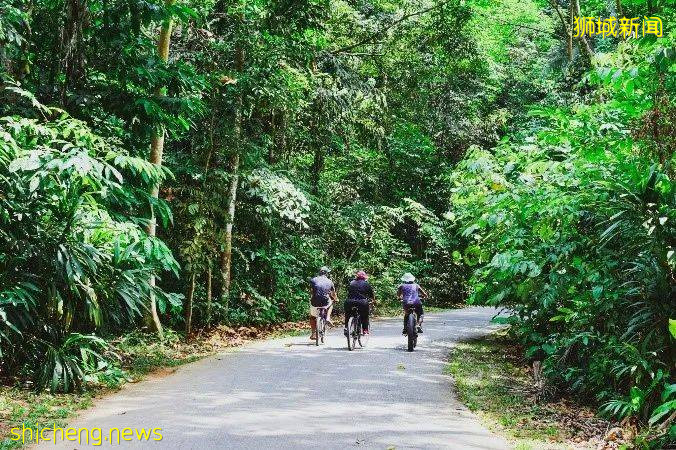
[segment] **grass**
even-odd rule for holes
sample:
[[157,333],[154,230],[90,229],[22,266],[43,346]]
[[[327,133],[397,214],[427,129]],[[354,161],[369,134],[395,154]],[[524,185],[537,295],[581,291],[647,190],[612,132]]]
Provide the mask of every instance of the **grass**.
[[[175,332],[171,330],[166,330],[164,340],[160,341],[155,335],[150,335],[139,332],[133,332],[124,336],[114,343],[123,359],[123,365],[128,376],[127,381],[138,381],[150,373],[159,369],[177,367],[200,359],[213,353],[212,348],[187,343]],[[108,387],[119,387],[113,384]]]
[[607,427],[607,423],[595,417],[591,410],[564,400],[545,402],[538,401],[538,396],[528,365],[516,356],[522,353],[504,335],[494,334],[482,339],[459,344],[451,353],[448,371],[453,377],[460,400],[491,429],[506,436],[520,450],[543,449],[594,448]]
[[208,349],[198,350],[198,346],[185,343],[175,332],[167,329],[164,342],[154,336],[136,332],[124,336],[114,342],[116,352],[120,358],[120,365],[114,366],[102,373],[98,374],[98,382],[90,381],[87,385],[87,390],[81,393],[62,394],[36,393],[24,388],[0,386],[0,450],[18,448],[23,445],[20,441],[13,440],[11,431],[14,427],[37,429],[66,426],[69,420],[76,415],[78,411],[91,407],[95,398],[120,388],[124,383],[141,380],[148,374],[162,368],[175,367],[197,360],[211,353]]
[[17,448],[22,445],[20,441],[12,440],[11,428],[19,427],[20,431],[23,427],[34,429],[50,428],[54,426],[65,426],[69,418],[73,417],[78,410],[86,409],[92,405],[92,393],[76,394],[65,394],[53,395],[46,393],[37,394],[23,389],[11,387],[0,387],[0,450]]

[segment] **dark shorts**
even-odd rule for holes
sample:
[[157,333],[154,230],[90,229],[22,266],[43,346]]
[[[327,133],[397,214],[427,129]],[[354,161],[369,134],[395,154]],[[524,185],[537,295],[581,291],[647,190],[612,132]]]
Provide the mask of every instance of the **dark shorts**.
[[421,303],[417,303],[415,304],[407,304],[403,305],[403,307],[406,313],[405,315],[408,315],[409,311],[409,310],[413,309],[419,317],[423,315],[424,313],[423,307]]
[[345,319],[344,324],[347,329],[348,321],[352,314],[352,308],[355,307],[359,310],[359,314],[361,319],[362,327],[363,329],[367,330],[369,326],[369,301],[367,300],[347,299],[344,304],[345,314]]

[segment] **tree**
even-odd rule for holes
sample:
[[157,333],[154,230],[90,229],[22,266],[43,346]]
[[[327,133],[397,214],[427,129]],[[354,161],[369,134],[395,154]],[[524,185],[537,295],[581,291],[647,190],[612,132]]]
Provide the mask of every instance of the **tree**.
[[[169,10],[174,4],[176,0],[165,0],[165,6],[167,10],[167,17],[163,20],[160,31],[157,46],[157,51],[160,58],[165,63],[168,61],[173,20]],[[157,166],[161,166],[163,157],[165,136],[165,127],[161,124],[156,124],[152,133],[149,161]],[[157,311],[156,297],[151,295],[149,307],[149,313],[146,320],[162,338],[163,330]],[[153,206],[151,204],[151,216],[147,231],[150,236],[155,236],[157,224]],[[151,196],[156,199],[159,197],[159,191],[160,185],[157,183],[152,186],[151,192]],[[158,86],[156,90],[156,96],[160,97],[166,94],[166,88],[162,86]],[[150,286],[155,286],[156,281],[154,276],[150,278]]]

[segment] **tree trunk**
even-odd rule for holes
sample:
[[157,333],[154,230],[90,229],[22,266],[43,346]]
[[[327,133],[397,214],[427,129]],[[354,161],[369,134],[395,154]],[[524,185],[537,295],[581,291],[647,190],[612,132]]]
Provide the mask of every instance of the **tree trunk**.
[[[160,125],[157,129],[154,129],[151,141],[150,156],[149,161],[154,164],[158,165],[162,165],[164,145],[165,131],[164,127]],[[167,18],[163,23],[161,29],[157,49],[159,56],[164,62],[168,61],[170,41],[173,23],[171,18]],[[147,323],[155,330],[162,339],[163,337],[163,329],[157,311],[156,298],[154,293],[151,290],[149,310],[149,314],[146,318]],[[151,206],[151,216],[147,231],[149,236],[153,237],[156,236],[156,218],[154,212]],[[151,196],[155,198],[159,198],[159,183],[155,183],[151,189]],[[155,94],[159,97],[165,93],[165,87],[158,86]],[[151,275],[150,282],[151,288],[155,288],[156,282],[155,277]],[[175,3],[175,0],[165,0],[165,6],[169,7]]]
[[73,85],[80,81],[83,75],[84,63],[83,35],[87,20],[87,13],[88,11],[87,0],[67,0],[65,5],[66,15],[64,26],[61,36],[61,58],[65,79],[61,89],[61,103],[65,106],[69,86]]
[[239,166],[240,160],[239,153],[235,153],[232,158],[231,167],[232,172],[228,192],[228,200],[226,212],[226,220],[224,248],[221,254],[220,268],[221,272],[222,284],[221,301],[227,308],[229,299],[231,283],[232,247],[233,228],[234,222],[237,191],[239,180]]
[[[569,58],[572,59],[572,37],[574,16],[581,17],[579,2],[579,0],[571,0],[569,16],[569,21],[566,20],[559,7],[556,0],[550,0],[550,3],[559,17],[562,24],[567,33],[569,41],[567,43],[567,50]],[[594,53],[586,37],[581,35],[577,37],[579,42],[580,52],[584,54],[590,64]]]
[[571,0],[569,7],[569,22],[567,25],[564,21],[563,25],[566,30],[567,34],[567,53],[568,63],[572,62],[573,58],[573,30],[574,12],[574,8],[572,0]]
[[[221,301],[226,308],[228,307],[230,292],[231,281],[232,247],[233,228],[235,216],[237,192],[239,181],[239,173],[242,129],[242,107],[243,101],[241,89],[237,95],[234,118],[233,143],[234,151],[230,162],[231,176],[228,191],[228,195],[226,211],[226,223],[224,247],[221,256],[220,267],[222,282]],[[235,60],[235,68],[238,73],[242,72],[244,64],[244,51],[240,44],[236,47]]]
[[188,339],[191,333],[192,329],[192,322],[193,302],[194,294],[196,286],[196,276],[194,272],[191,276],[191,280],[184,304],[185,331],[186,335],[186,339]]
[[[594,52],[585,36],[581,35],[578,38],[580,45],[579,45],[583,54],[587,57],[589,63],[591,64],[592,59],[594,54]],[[579,0],[573,0],[575,8],[575,13],[578,17],[582,17]]]
[[206,156],[204,166],[204,177],[202,185],[204,189],[207,183],[208,175],[210,168],[211,161],[215,148],[214,136],[215,118],[215,112],[212,112],[210,123],[209,136],[209,145]]
[[206,303],[206,325],[209,329],[211,324],[212,308],[212,268],[210,260],[207,268]]

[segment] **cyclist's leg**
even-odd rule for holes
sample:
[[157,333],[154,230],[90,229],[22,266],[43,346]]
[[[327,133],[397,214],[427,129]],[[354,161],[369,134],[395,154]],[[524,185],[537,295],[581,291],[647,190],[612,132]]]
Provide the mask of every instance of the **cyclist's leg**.
[[363,300],[365,301],[359,301],[358,304],[359,312],[361,319],[362,325],[362,329],[365,330],[369,330],[369,309],[368,300]]
[[327,308],[326,316],[326,320],[332,327],[333,323],[331,319],[333,307],[335,302],[332,302],[328,309]]
[[420,305],[416,305],[415,309],[416,313],[418,316],[418,322],[417,324],[419,333],[422,333],[422,328],[421,326],[423,322],[424,316],[424,312],[422,304],[418,304]]
[[318,313],[318,312],[317,308],[311,305],[310,308],[310,315],[311,339],[314,339],[316,335],[317,331],[317,327],[316,320]]
[[406,305],[403,305],[404,316],[403,323],[403,329],[402,333],[405,334],[406,334],[407,330],[407,326],[408,312],[409,310]]
[[345,313],[344,322],[344,328],[347,329],[349,319],[351,315],[351,309],[352,305],[351,304],[351,300],[347,299],[344,303],[344,315]]

